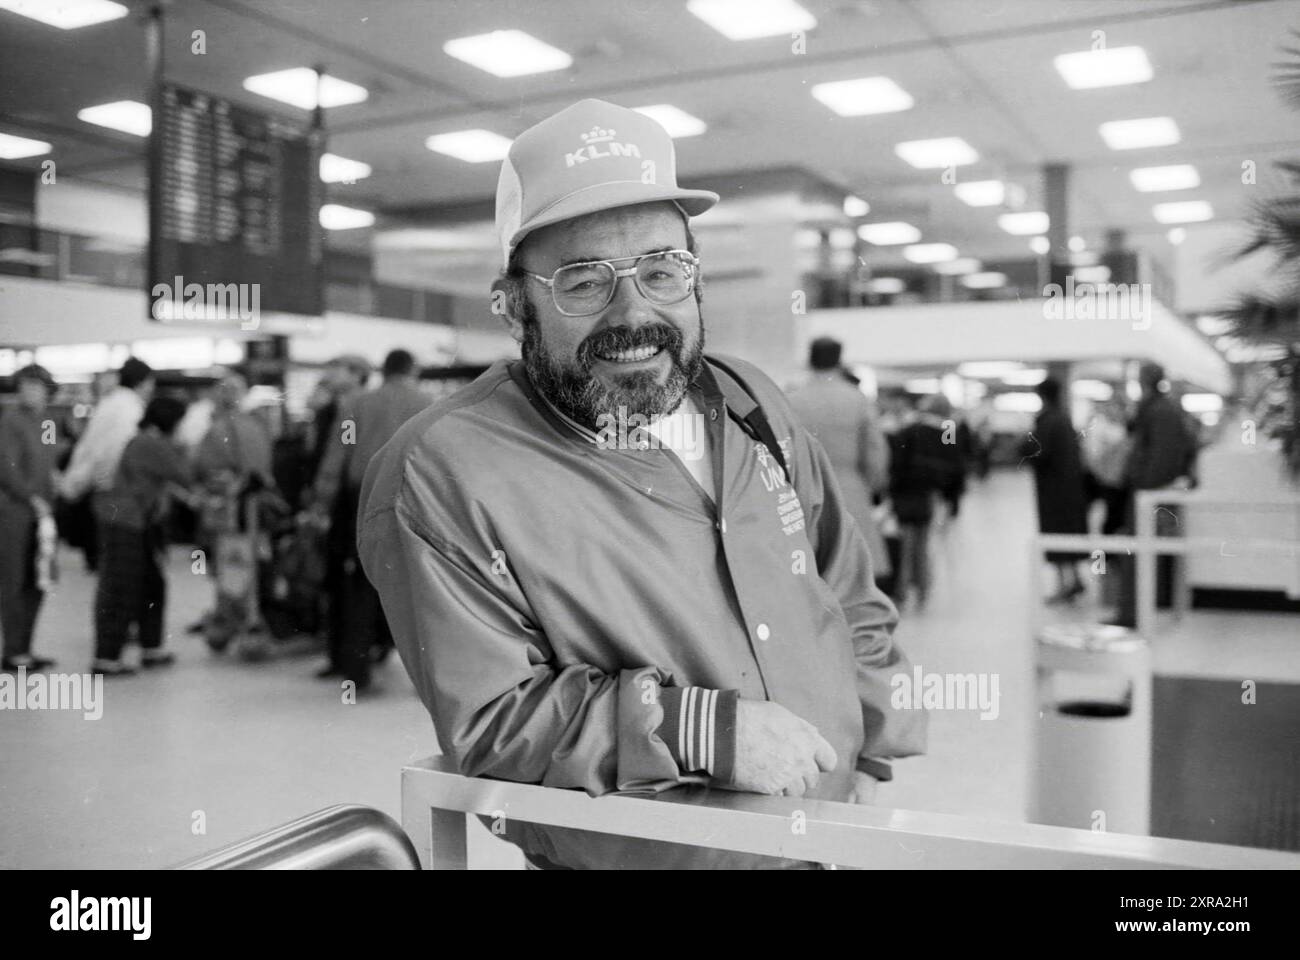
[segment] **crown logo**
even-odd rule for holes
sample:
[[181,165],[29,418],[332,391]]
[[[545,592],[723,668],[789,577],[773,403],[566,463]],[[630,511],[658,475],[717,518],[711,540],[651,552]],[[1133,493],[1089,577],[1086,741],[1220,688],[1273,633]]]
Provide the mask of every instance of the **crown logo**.
[[589,133],[582,134],[581,138],[586,145],[594,144],[604,142],[612,141],[616,133],[614,129],[605,129],[595,125]]

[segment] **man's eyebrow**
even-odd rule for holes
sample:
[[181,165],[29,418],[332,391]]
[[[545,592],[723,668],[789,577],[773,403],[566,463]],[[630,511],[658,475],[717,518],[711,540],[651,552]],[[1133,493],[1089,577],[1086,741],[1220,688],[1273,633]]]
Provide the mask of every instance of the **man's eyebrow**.
[[[595,262],[607,259],[611,259],[592,254],[586,254],[563,259],[560,263],[560,267],[581,263]],[[665,245],[641,252],[643,253],[634,256],[648,255],[667,252],[672,250],[685,249],[685,246]],[[627,259],[629,258],[611,258],[613,259]]]

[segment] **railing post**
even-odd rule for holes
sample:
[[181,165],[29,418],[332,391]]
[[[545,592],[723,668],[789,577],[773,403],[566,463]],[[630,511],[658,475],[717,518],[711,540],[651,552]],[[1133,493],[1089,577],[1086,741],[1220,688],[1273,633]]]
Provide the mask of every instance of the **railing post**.
[[1138,539],[1135,559],[1136,569],[1136,628],[1139,635],[1150,639],[1153,635],[1156,616],[1156,569],[1154,501],[1155,494],[1148,491],[1137,491],[1135,507],[1136,518],[1135,533]]

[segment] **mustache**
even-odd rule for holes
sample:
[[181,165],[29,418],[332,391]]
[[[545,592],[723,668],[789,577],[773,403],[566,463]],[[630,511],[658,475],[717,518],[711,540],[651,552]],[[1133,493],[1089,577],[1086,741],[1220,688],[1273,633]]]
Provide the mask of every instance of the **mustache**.
[[680,329],[665,323],[654,323],[633,328],[625,326],[604,329],[592,334],[581,343],[576,352],[576,360],[584,369],[588,369],[600,353],[616,352],[644,347],[665,348],[675,359],[680,357],[684,339]]

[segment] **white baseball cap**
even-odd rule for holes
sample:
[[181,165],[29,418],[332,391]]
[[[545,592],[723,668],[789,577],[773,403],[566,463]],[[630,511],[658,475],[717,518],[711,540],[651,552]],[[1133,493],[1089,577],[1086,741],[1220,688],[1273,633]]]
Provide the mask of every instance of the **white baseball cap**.
[[514,140],[502,167],[497,187],[495,217],[504,266],[522,239],[537,228],[606,209],[657,201],[674,201],[687,216],[696,216],[716,204],[720,197],[711,191],[682,189],[676,183],[674,144],[661,124],[639,112],[596,99],[586,99],[574,104],[531,127]]

